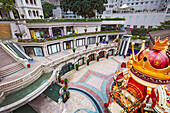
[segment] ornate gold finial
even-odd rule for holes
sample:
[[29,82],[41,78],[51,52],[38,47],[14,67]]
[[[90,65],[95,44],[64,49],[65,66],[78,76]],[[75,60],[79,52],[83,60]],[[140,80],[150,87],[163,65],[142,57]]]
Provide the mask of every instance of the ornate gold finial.
[[160,51],[165,50],[167,48],[168,44],[168,42],[167,37],[165,40],[161,41],[159,36],[157,41],[155,36],[155,44],[153,48],[154,49]]

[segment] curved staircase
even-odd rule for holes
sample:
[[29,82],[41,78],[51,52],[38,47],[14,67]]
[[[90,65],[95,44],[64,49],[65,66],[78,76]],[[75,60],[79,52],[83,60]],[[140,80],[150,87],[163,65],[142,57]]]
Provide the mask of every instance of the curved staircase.
[[0,46],[0,78],[14,73],[24,68],[24,65],[20,63],[19,63],[12,57],[3,49],[1,45]]

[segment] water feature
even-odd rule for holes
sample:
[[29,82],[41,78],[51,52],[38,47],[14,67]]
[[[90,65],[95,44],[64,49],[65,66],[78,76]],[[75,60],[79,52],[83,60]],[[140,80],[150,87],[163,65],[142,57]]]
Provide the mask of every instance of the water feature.
[[27,104],[13,111],[13,113],[37,113],[32,107]]
[[49,86],[43,93],[53,100],[57,102],[58,102],[59,97],[60,99],[59,91],[61,87],[62,86],[58,86],[57,84],[53,84]]
[[0,104],[0,107],[4,107],[3,106],[11,104],[23,98],[40,87],[42,85],[51,77],[52,73],[52,72],[49,73],[41,75],[41,77],[33,83],[28,86],[27,87],[16,92],[12,93],[7,96],[6,95],[6,99]]

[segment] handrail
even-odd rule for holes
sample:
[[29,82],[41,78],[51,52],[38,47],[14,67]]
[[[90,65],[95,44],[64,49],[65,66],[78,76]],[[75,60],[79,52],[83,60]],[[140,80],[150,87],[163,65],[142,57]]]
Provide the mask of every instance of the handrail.
[[[30,79],[37,75],[38,73],[39,75],[39,72],[44,70],[46,68],[51,68],[48,66],[52,66],[50,65],[54,66],[68,60],[69,59],[71,59],[79,56],[80,55],[95,51],[97,50],[109,48],[116,46],[118,44],[109,44],[107,45],[102,47],[98,46],[96,49],[90,50],[92,49],[86,49],[88,50],[81,52],[83,53],[78,54],[74,54],[74,57],[73,54],[70,54],[59,58],[46,64],[42,64],[38,66],[33,70],[29,73],[21,77],[9,82],[4,83],[0,85],[0,92],[4,92],[4,93],[15,89],[19,87],[23,86],[23,84],[27,84],[31,82],[28,82],[29,80]],[[68,57],[65,59],[63,58]]]

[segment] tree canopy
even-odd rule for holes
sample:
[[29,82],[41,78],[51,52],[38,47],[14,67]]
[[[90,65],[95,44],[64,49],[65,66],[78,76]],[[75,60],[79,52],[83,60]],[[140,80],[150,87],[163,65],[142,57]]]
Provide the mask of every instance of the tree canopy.
[[14,11],[15,9],[15,4],[13,0],[0,0],[0,3],[1,1],[2,5],[0,5],[1,8],[6,11],[12,11],[10,10]]
[[63,11],[68,12],[66,11],[71,11],[75,14],[83,16],[85,18],[90,17],[94,17],[95,15],[95,11],[99,12],[97,13],[101,13],[106,10],[105,9],[104,3],[108,3],[107,2],[106,0],[61,0],[60,5]]
[[[47,17],[53,16],[52,10],[56,8],[56,6],[47,2],[46,2],[44,3],[43,3],[42,7],[43,9],[44,17]],[[47,16],[47,15],[48,15],[49,16]]]
[[160,22],[160,23],[162,25],[158,26],[157,25],[158,29],[170,29],[170,20],[164,22]]

